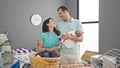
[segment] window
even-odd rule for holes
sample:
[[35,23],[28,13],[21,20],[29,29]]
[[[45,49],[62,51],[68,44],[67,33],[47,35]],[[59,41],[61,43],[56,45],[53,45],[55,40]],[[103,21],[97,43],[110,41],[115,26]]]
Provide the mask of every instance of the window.
[[84,37],[83,42],[80,43],[80,49],[81,57],[85,51],[86,50],[97,51],[98,53],[99,49],[99,22],[98,24],[99,18],[99,0],[78,0],[79,2],[78,1],[79,5],[79,18],[82,23],[84,32]]
[[79,18],[81,22],[88,22],[95,21],[99,21],[99,0],[79,0]]

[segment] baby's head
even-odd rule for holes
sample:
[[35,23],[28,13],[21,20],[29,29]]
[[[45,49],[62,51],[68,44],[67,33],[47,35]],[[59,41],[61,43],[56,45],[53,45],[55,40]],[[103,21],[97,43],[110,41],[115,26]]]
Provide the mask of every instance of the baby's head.
[[80,30],[76,30],[75,33],[76,36],[79,37],[81,36],[81,34]]

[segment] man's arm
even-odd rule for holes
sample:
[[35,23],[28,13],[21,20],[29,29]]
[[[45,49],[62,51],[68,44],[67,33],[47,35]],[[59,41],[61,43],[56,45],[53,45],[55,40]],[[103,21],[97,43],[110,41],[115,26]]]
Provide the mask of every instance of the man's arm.
[[70,39],[76,42],[82,42],[83,40],[83,34],[84,33],[80,32],[81,34],[79,37],[75,36],[69,36],[68,40],[69,39]]
[[66,40],[69,39],[70,39],[76,42],[82,42],[83,40],[83,32],[79,32],[81,33],[81,36],[79,37],[71,35],[67,33],[62,35],[61,37]]

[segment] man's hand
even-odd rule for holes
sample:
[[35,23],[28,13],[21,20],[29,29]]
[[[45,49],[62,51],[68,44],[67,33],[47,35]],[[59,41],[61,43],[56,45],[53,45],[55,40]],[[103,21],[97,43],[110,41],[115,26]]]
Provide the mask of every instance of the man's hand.
[[83,40],[83,34],[84,33],[80,32],[80,37],[74,36],[67,33],[62,34],[61,37],[61,38],[65,40],[69,39],[74,41],[75,42],[82,42]]

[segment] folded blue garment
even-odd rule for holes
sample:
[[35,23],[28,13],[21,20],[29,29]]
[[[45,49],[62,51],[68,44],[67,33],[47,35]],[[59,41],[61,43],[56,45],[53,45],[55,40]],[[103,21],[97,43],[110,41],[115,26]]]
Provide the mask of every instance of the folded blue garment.
[[38,55],[42,57],[58,57],[60,55],[55,51],[48,51],[46,50],[42,52],[39,52],[35,55],[37,56]]
[[21,62],[17,61],[10,67],[13,68],[20,68],[20,63]]

